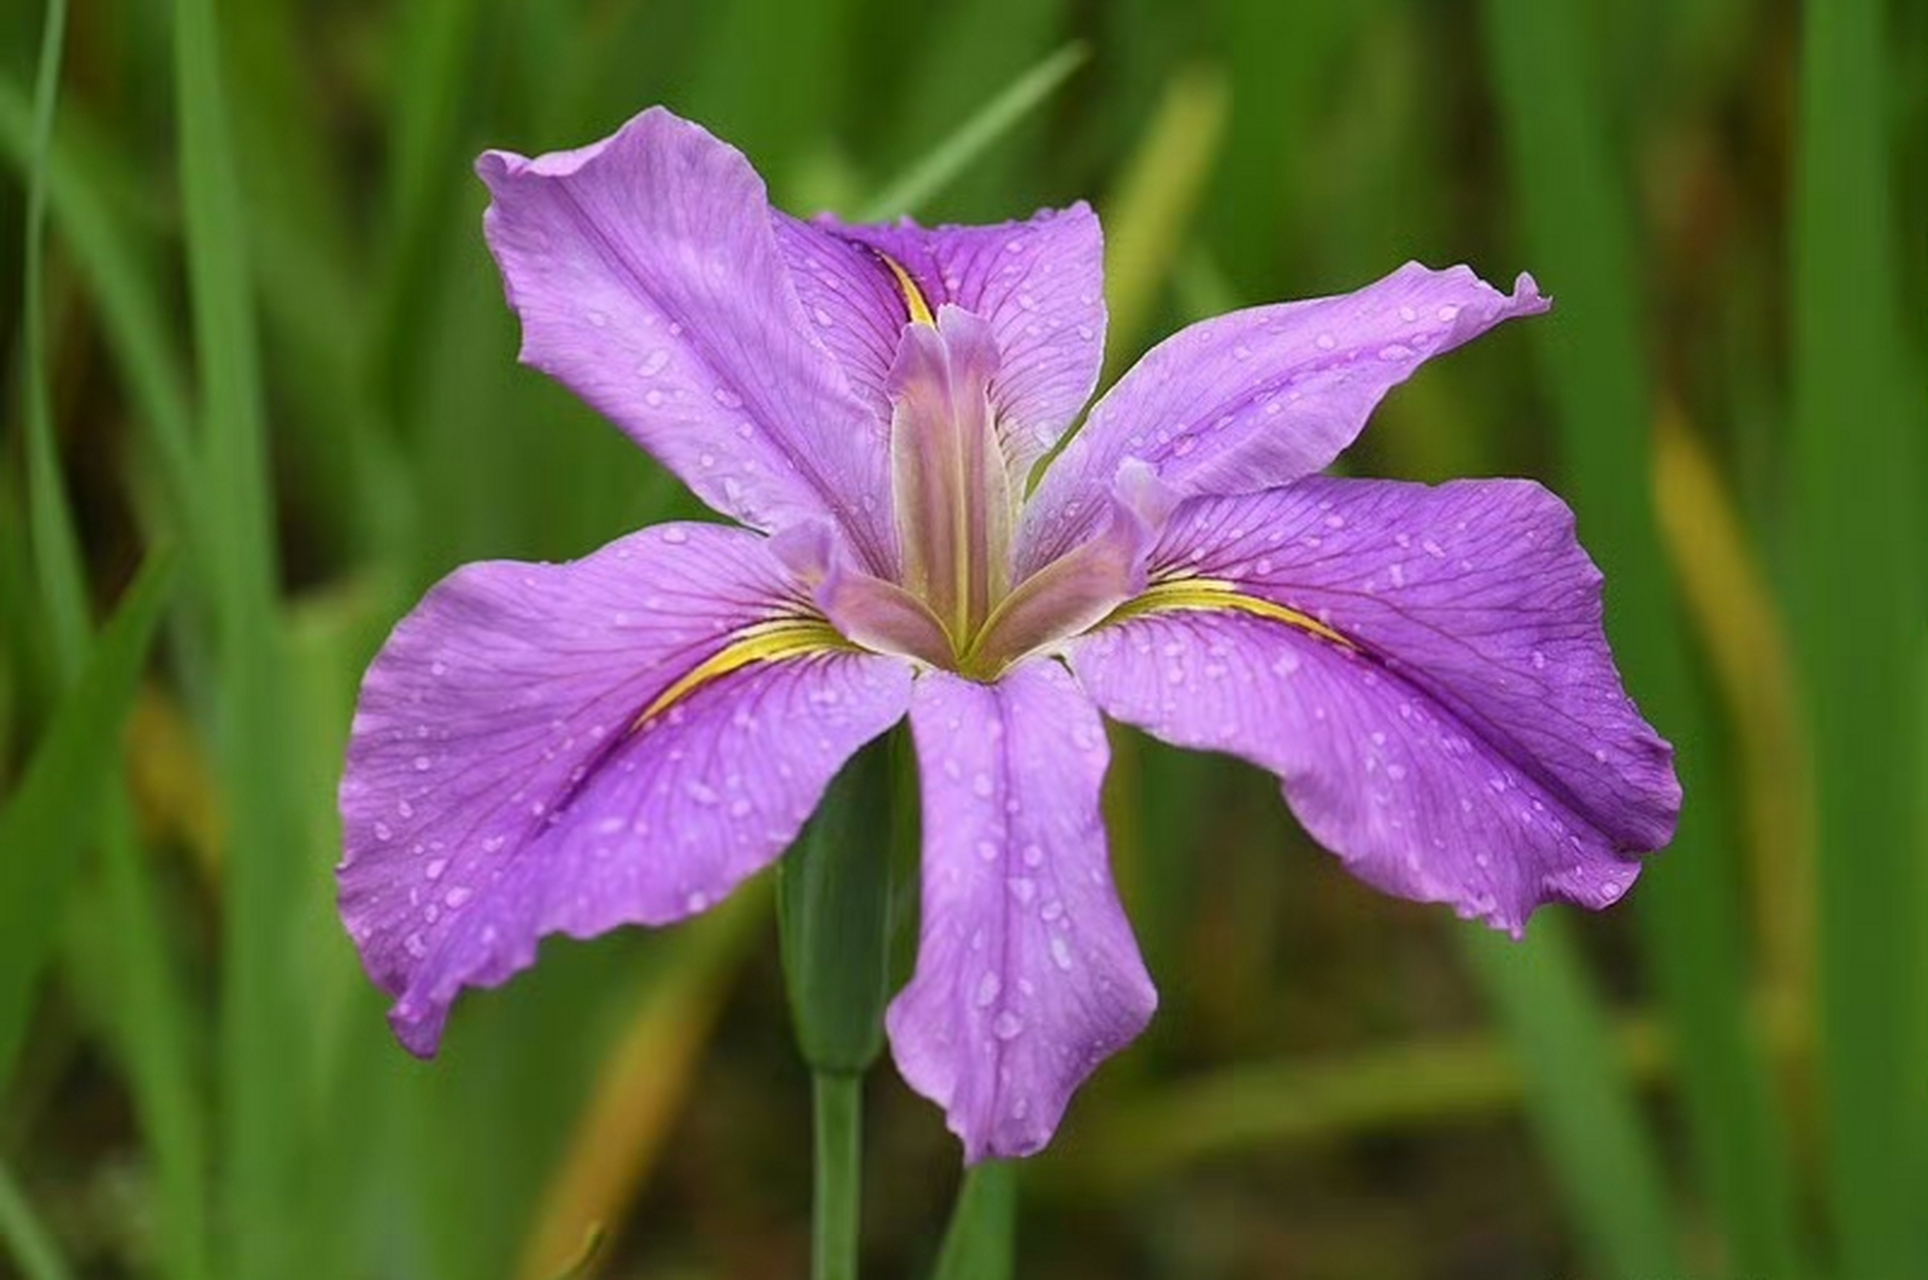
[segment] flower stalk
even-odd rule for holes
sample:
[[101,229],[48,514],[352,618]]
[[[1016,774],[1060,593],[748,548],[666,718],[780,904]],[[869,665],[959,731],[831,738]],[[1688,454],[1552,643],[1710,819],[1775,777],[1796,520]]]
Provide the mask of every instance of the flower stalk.
[[812,1073],[815,1136],[813,1274],[814,1280],[854,1280],[857,1270],[861,1196],[862,1081],[883,1045],[883,1013],[888,994],[888,952],[891,885],[891,737],[886,737],[859,752],[832,785],[826,803],[781,870],[780,915],[785,971],[799,1048]]
[[856,1280],[861,1211],[862,1074],[816,1068],[812,1077],[815,1136],[812,1265],[812,1280]]

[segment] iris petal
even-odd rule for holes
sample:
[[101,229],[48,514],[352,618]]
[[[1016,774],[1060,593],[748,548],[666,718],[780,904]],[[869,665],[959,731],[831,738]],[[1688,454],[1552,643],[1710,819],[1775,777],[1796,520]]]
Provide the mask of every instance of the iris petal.
[[1180,746],[1234,752],[1280,775],[1287,799],[1310,833],[1373,885],[1408,898],[1452,902],[1463,913],[1516,933],[1537,904],[1557,899],[1599,908],[1625,894],[1639,872],[1638,856],[1669,841],[1681,800],[1670,751],[1625,696],[1601,627],[1601,577],[1574,539],[1572,514],[1553,496],[1527,481],[1469,481],[1440,486],[1314,478],[1257,496],[1190,500],[1179,507],[1153,560],[1153,575],[1199,574],[1308,621],[1302,626],[1249,609],[1187,606],[1141,613],[1073,643],[1072,666],[1105,712]]
[[818,623],[797,622],[795,588],[760,536],[710,525],[667,525],[628,537],[581,561],[558,565],[497,562],[467,566],[436,587],[391,635],[364,682],[340,794],[346,852],[338,873],[342,916],[372,978],[397,999],[391,1021],[415,1053],[434,1052],[450,1005],[463,987],[496,985],[533,961],[538,939],[558,931],[583,938],[625,923],[664,923],[705,909],[788,846],[843,760],[905,713],[910,670],[896,659],[849,652]]
[[1086,426],[1048,470],[1029,507],[1019,537],[1019,573],[1029,573],[1087,536],[1095,507],[1123,459],[1133,456],[1152,465],[1164,482],[1182,495],[1250,493],[1323,470],[1352,442],[1384,395],[1429,359],[1453,349],[1506,319],[1543,312],[1551,305],[1523,275],[1511,297],[1499,293],[1462,266],[1439,272],[1411,262],[1385,278],[1351,294],[1246,309],[1192,325],[1162,342],[1137,363],[1093,408]]
[[1031,1154],[1049,1141],[1073,1092],[1102,1060],[1138,1036],[1153,1012],[1157,998],[1110,878],[1099,794],[1109,755],[1104,730],[1089,700],[1060,665],[1034,659],[987,686],[937,671],[918,680],[911,715],[923,786],[923,851],[921,935],[915,977],[890,1006],[886,1025],[899,1070],[913,1087],[942,1106],[970,1161]]
[[[1081,201],[1063,210],[1043,210],[1028,221],[978,226],[922,227],[908,220],[882,225],[847,225],[826,217],[807,225],[819,235],[865,246],[886,256],[909,274],[932,313],[951,303],[989,324],[999,357],[999,375],[991,390],[1001,441],[1020,486],[1036,461],[1053,447],[1084,406],[1096,384],[1103,356],[1106,315],[1103,297],[1103,241],[1098,219]],[[895,352],[895,332],[879,333],[874,315],[903,316],[901,299],[888,298],[896,283],[876,264],[826,251],[810,253],[817,290],[803,285],[827,331],[853,338],[869,333],[868,352],[853,357],[852,383],[880,386]]]
[[827,519],[841,528],[868,567],[884,573],[892,567],[883,424],[856,394],[807,317],[780,254],[764,184],[741,154],[694,125],[652,108],[594,147],[529,159],[506,152],[487,152],[477,166],[493,197],[484,228],[523,328],[523,360],[563,382],[677,474],[711,507],[761,530],[775,530],[804,519]]

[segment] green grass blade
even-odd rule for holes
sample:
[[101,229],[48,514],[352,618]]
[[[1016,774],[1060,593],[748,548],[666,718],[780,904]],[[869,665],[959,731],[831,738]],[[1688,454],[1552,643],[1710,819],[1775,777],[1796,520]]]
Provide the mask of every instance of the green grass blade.
[[1174,74],[1166,85],[1160,104],[1104,209],[1106,232],[1107,384],[1136,353],[1156,302],[1170,282],[1180,252],[1187,241],[1194,209],[1218,157],[1230,90],[1222,72],[1212,67],[1192,67]]
[[127,1074],[153,1169],[163,1273],[175,1280],[206,1280],[210,1275],[205,1108],[196,1091],[193,1073],[191,1012],[183,974],[166,938],[166,923],[146,849],[142,848],[126,794],[114,794],[107,807],[102,843],[103,887],[101,902],[116,979],[113,1011],[117,1051]]
[[[164,318],[156,272],[137,249],[133,236],[117,215],[107,194],[113,183],[97,156],[86,154],[56,138],[47,168],[51,214],[71,255],[83,272],[100,307],[106,336],[118,359],[170,500],[171,512],[192,547],[205,543],[200,528],[203,505],[194,499],[197,485],[189,398],[180,362],[171,346],[172,324]],[[0,154],[24,173],[30,171],[32,154],[30,110],[22,90],[0,77]]]
[[308,1056],[289,939],[303,852],[286,766],[282,642],[275,610],[278,570],[244,215],[234,168],[213,0],[178,0],[174,7],[175,86],[189,290],[203,409],[203,495],[210,508],[207,564],[215,625],[215,730],[232,836],[226,865],[220,1073],[224,1129],[222,1155],[231,1272],[247,1280],[298,1273],[289,1251],[305,1137]]
[[1614,1051],[1600,1003],[1562,921],[1549,918],[1535,921],[1529,941],[1519,944],[1475,926],[1459,930],[1464,951],[1521,1062],[1530,1114],[1600,1275],[1663,1276],[1679,1273],[1668,1188],[1624,1069]]
[[1082,45],[1074,43],[1058,49],[1011,84],[883,190],[860,214],[861,220],[872,221],[914,213],[944,189],[1008,131],[1032,112],[1082,64],[1088,54]]
[[1886,9],[1878,0],[1835,0],[1803,6],[1797,186],[1794,196],[1794,459],[1800,604],[1818,783],[1819,974],[1829,1187],[1845,1280],[1928,1274],[1928,1226],[1921,1195],[1928,1182],[1928,1117],[1924,1116],[1922,941],[1924,886],[1913,813],[1918,647],[1923,626],[1922,427],[1905,387],[1888,135]]
[[72,1280],[73,1275],[48,1232],[28,1204],[7,1164],[0,1159],[0,1241],[5,1243],[24,1280]]
[[31,543],[39,582],[63,675],[70,676],[82,656],[88,623],[84,569],[61,475],[48,380],[43,288],[45,219],[52,138],[66,26],[66,0],[48,0],[44,10],[43,33],[33,112],[23,264],[23,314]]
[[1552,317],[1534,324],[1561,433],[1563,479],[1588,547],[1608,575],[1609,628],[1631,691],[1678,750],[1678,767],[1687,799],[1675,844],[1649,866],[1636,899],[1643,949],[1680,1049],[1687,1117],[1696,1159],[1736,1272],[1771,1278],[1805,1274],[1795,1255],[1789,1167],[1758,1045],[1744,1020],[1745,992],[1733,838],[1710,732],[1688,668],[1681,626],[1660,548],[1650,492],[1651,374],[1642,355],[1640,279],[1628,202],[1609,157],[1606,110],[1596,90],[1581,7],[1530,0],[1487,0],[1484,24],[1531,261],[1558,304]]
[[391,125],[396,145],[388,175],[387,243],[376,320],[369,333],[377,394],[392,409],[406,382],[407,360],[418,345],[413,339],[432,294],[430,278],[454,196],[467,179],[467,166],[459,160],[464,85],[470,80],[479,19],[486,7],[469,0],[427,0],[400,9],[395,41],[398,70],[392,83]]
[[[900,18],[881,18],[874,1],[859,31],[868,41],[852,69],[870,77],[855,99],[861,104],[889,103],[889,110],[873,113],[876,131],[872,162],[885,172],[912,166],[960,120],[972,119],[1002,86],[1016,82],[1074,36],[1068,0],[985,0],[931,7],[914,40],[905,42]],[[943,211],[946,218],[979,222],[1008,219],[1027,191],[1037,192],[1041,170],[1048,177],[1063,164],[1044,166],[1044,140],[1064,141],[1063,117],[1050,121],[1041,113],[1019,119],[1004,142],[955,174],[944,187]],[[1016,208],[1026,210],[1040,202],[1035,194]]]
[[172,581],[171,556],[150,559],[91,654],[29,764],[19,787],[0,811],[0,1087],[9,1076],[31,1011],[33,990],[47,956],[83,847],[98,822],[100,789],[114,771],[120,727],[130,707],[154,630],[168,597]]

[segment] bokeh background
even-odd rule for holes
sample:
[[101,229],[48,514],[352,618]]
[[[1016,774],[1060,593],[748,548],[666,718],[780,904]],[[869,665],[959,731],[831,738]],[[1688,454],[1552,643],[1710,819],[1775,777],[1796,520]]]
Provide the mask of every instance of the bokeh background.
[[[1609,624],[1635,697],[1678,746],[1688,805],[1678,840],[1609,916],[1548,910],[1520,946],[1362,888],[1298,832],[1265,777],[1119,734],[1109,804],[1118,872],[1165,1003],[1145,1040],[1104,1068],[1021,1180],[1020,1274],[1059,1277],[1703,1278],[1928,1276],[1928,550],[1922,534],[1928,278],[1928,5],[1916,0],[1220,0],[1186,5],[1137,0],[714,0],[701,4],[565,0],[99,0],[75,6],[14,0],[0,26],[0,1274],[181,1280],[546,1280],[608,1224],[594,1268],[612,1277],[796,1277],[809,1254],[808,1080],[791,1047],[767,883],[690,928],[549,945],[536,971],[464,1005],[438,1063],[399,1051],[332,915],[333,791],[360,667],[424,586],[468,558],[572,556],[693,503],[638,451],[515,357],[515,331],[479,232],[478,149],[574,147],[662,100],[745,148],[787,208],[991,221],[1088,196],[1108,230],[1112,373],[1177,324],[1237,305],[1355,288],[1410,258],[1536,275],[1558,307],[1438,363],[1392,397],[1347,466],[1374,476],[1536,475],[1567,494],[1608,577]],[[879,1277],[926,1273],[959,1175],[956,1144],[885,1063],[870,1079],[864,1262]]]

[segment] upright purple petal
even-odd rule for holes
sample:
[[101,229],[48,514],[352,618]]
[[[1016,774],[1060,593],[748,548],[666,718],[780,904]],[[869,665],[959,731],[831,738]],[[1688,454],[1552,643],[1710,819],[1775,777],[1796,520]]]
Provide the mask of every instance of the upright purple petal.
[[804,311],[822,342],[836,356],[853,391],[877,420],[887,423],[891,414],[887,377],[905,325],[916,319],[900,282],[870,246],[823,225],[778,213],[775,226],[778,244]]
[[759,536],[713,525],[670,525],[642,531],[572,564],[476,563],[449,576],[399,625],[365,677],[341,789],[345,853],[339,872],[341,914],[373,980],[398,999],[390,1019],[411,1051],[433,1053],[449,1007],[463,987],[497,985],[533,961],[538,940],[557,931],[583,938],[625,923],[664,923],[704,909],[787,847],[844,759],[906,712],[910,672],[902,662],[814,642],[786,572]]
[[1106,490],[1121,460],[1132,456],[1152,464],[1167,484],[1184,495],[1233,495],[1273,487],[1324,469],[1352,442],[1384,395],[1430,358],[1449,351],[1509,318],[1543,312],[1550,304],[1522,274],[1511,297],[1500,294],[1462,265],[1440,272],[1412,262],[1385,278],[1351,294],[1252,308],[1191,325],[1152,350],[1093,407],[1087,425],[1045,475],[1020,536],[1020,572],[1030,572],[1081,540],[1093,518],[1093,495]]
[[922,924],[916,976],[889,1008],[887,1024],[894,1055],[905,1080],[943,1107],[970,1160],[1031,1154],[1049,1141],[1074,1090],[1104,1058],[1136,1037],[1152,1014],[1157,999],[1111,882],[1098,796],[1109,753],[1098,714],[1070,676],[1056,663],[1033,660],[988,686],[935,670],[918,679],[910,713],[923,784]]
[[883,422],[856,396],[800,304],[778,247],[764,184],[739,152],[658,107],[644,112],[603,143],[531,160],[505,152],[486,152],[477,169],[494,196],[484,227],[523,328],[523,360],[562,381],[684,479],[712,508],[770,531],[815,516],[843,527],[869,566],[880,571],[893,564]]
[[1055,444],[1089,399],[1102,364],[1105,323],[1102,234],[1095,214],[1082,202],[1063,210],[1045,210],[1023,223],[925,228],[908,221],[885,225],[845,225],[827,217],[784,228],[783,244],[808,312],[844,361],[853,385],[868,390],[879,405],[906,312],[897,278],[876,255],[879,251],[904,268],[933,316],[946,302],[972,312],[989,322],[999,354],[999,375],[991,390],[1002,439],[1018,480]]
[[1366,881],[1406,898],[1454,903],[1461,913],[1517,933],[1533,908],[1549,898],[1602,907],[1626,893],[1639,869],[1638,856],[1670,841],[1681,798],[1670,750],[1626,697],[1601,628],[1601,576],[1575,540],[1572,515],[1558,499],[1527,481],[1466,481],[1440,486],[1314,478],[1267,493],[1181,504],[1154,559],[1153,577],[1226,584],[1260,606],[1199,608],[1212,592],[1195,592],[1190,606],[1146,613],[1075,641],[1070,658],[1081,681],[1106,712],[1178,745],[1233,752],[1280,775],[1287,799],[1307,830]]

